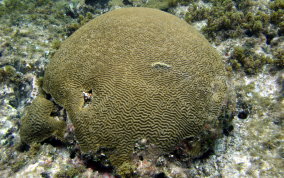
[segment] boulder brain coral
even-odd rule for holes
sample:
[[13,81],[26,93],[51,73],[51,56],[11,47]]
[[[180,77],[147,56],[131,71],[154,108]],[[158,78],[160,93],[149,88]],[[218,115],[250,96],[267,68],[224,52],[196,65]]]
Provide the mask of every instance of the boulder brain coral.
[[[169,151],[184,139],[190,137],[194,137],[201,133],[206,122],[217,120],[226,97],[226,73],[221,58],[204,37],[193,28],[185,22],[174,16],[158,10],[146,8],[125,8],[112,11],[96,18],[85,25],[64,41],[60,48],[53,57],[46,69],[42,88],[53,97],[56,103],[65,108],[75,128],[75,134],[83,151],[91,150],[95,151],[102,147],[110,149],[108,156],[114,165],[119,165],[128,158],[134,147],[134,143],[139,140],[145,138],[162,152]],[[83,94],[92,92],[91,100],[86,104]],[[22,127],[23,131],[28,127]]]

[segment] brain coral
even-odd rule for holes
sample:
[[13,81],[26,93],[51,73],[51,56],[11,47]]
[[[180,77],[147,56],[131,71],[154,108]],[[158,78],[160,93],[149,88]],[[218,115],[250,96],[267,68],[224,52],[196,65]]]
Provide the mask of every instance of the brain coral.
[[36,142],[40,142],[44,140],[52,135],[57,137],[61,139],[63,139],[63,137],[65,125],[64,121],[57,120],[50,116],[50,115],[55,108],[53,103],[42,96],[38,96],[33,102],[31,106],[29,106],[26,110],[26,114],[22,119],[22,124],[20,132],[21,138],[22,141],[26,143]]
[[[221,58],[204,37],[193,28],[185,22],[174,16],[158,10],[146,8],[124,8],[107,13],[96,18],[82,27],[66,40],[53,57],[46,69],[44,78],[43,89],[52,96],[57,103],[65,108],[75,128],[75,134],[83,151],[96,150],[101,147],[111,148],[108,155],[115,166],[128,159],[136,141],[145,138],[151,143],[155,144],[161,152],[168,151],[184,139],[188,137],[195,137],[202,131],[206,122],[216,120],[223,105],[226,95],[226,73]],[[82,93],[92,91],[92,100],[86,104]]]

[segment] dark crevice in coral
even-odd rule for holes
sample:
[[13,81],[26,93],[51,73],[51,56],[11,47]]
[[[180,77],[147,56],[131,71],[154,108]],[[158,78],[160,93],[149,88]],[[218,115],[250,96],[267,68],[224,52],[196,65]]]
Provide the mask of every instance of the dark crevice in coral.
[[114,168],[110,163],[104,153],[99,150],[97,153],[90,152],[88,153],[84,153],[80,155],[80,158],[84,163],[87,168],[90,168],[101,173],[112,173],[114,172]]
[[29,151],[30,147],[28,144],[21,142],[20,144],[19,142],[19,146],[18,144],[15,149],[20,152],[24,152]]
[[54,106],[54,109],[50,114],[51,117],[61,117],[62,119],[62,120],[66,121],[67,119],[67,113],[65,109],[61,106],[56,103],[53,97],[49,94],[44,92],[45,99],[46,99],[53,102]]
[[154,178],[166,178],[168,177],[164,174],[166,173],[161,172],[163,173],[159,173],[155,175],[154,174]]
[[210,156],[215,154],[214,150],[212,149],[207,150],[204,154],[203,154],[199,157],[193,160],[204,160],[209,158]]
[[174,162],[178,160],[182,160],[183,158],[185,159],[189,158],[189,155],[185,154],[183,150],[180,148],[178,148],[174,150],[171,154],[167,154],[166,156],[170,162]]
[[100,161],[86,160],[84,162],[87,168],[91,168],[92,169],[100,172],[101,173],[112,173],[113,171],[113,167],[103,165]]
[[66,109],[63,109],[63,120],[66,121],[67,121],[68,118]]
[[52,112],[51,111],[50,116],[53,117],[61,115],[57,112],[59,111],[54,111],[56,112]]
[[66,143],[65,143],[62,141],[54,137],[51,137],[47,139],[40,143],[43,144],[44,144],[44,143],[52,145],[53,147],[57,147],[61,148],[66,147]]
[[48,100],[52,100],[52,96],[50,94],[46,93],[45,94],[45,98]]
[[223,133],[225,136],[229,136],[231,132],[232,132],[234,128],[233,125],[229,125],[229,126],[223,129]]
[[83,92],[84,101],[83,108],[88,106],[91,102],[93,98],[93,92],[91,88],[89,91],[85,92]]
[[70,151],[70,157],[71,159],[75,158],[80,151],[78,148],[76,148],[70,147],[69,153]]
[[63,115],[65,114],[64,113],[63,109],[65,109],[54,102],[53,103],[55,107],[54,111],[51,112],[50,115],[52,117],[58,116],[59,117],[63,116],[63,119],[65,117]]

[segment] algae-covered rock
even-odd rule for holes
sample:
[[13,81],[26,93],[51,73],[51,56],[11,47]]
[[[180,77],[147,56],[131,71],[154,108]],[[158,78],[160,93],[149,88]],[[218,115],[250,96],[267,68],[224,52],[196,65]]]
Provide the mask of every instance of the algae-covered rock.
[[27,109],[26,113],[22,119],[22,124],[20,132],[21,140],[23,142],[29,144],[35,142],[40,142],[52,136],[54,136],[60,139],[63,139],[64,128],[66,127],[64,121],[57,120],[54,118],[50,116],[52,111],[54,110],[54,104],[50,101],[46,99],[42,96],[38,96],[33,102]]
[[[119,165],[128,159],[134,147],[136,141],[146,138],[151,144],[155,144],[162,153],[171,150],[184,139],[198,136],[204,129],[206,123],[216,122],[225,101],[227,88],[225,68],[219,55],[203,36],[187,23],[172,15],[158,10],[146,8],[126,8],[113,11],[100,16],[83,26],[63,42],[46,69],[42,88],[53,97],[56,103],[65,108],[75,128],[75,134],[83,151],[95,151],[102,147],[108,149],[107,155],[114,165]],[[34,124],[40,121],[42,126],[48,126],[38,117],[41,112],[30,110],[28,114]],[[44,105],[37,101],[43,99],[37,99],[32,105],[40,104],[39,109],[45,110],[47,116],[47,111],[44,107],[50,107],[49,104]],[[28,132],[25,123],[22,128],[22,133]]]

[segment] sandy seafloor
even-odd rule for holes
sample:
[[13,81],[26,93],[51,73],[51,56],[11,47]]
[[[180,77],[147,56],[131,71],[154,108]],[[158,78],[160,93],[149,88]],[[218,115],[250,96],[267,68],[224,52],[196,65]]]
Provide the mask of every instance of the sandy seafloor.
[[[284,73],[283,69],[277,69],[273,73],[269,72],[270,66],[264,66],[258,74],[248,75],[242,71],[232,71],[231,76],[232,90],[235,94],[236,112],[229,131],[216,141],[214,152],[204,159],[199,159],[189,162],[185,165],[178,160],[165,162],[164,166],[157,166],[146,160],[140,162],[136,171],[138,177],[185,177],[283,177],[284,173],[283,122],[284,110],[283,89]],[[76,21],[77,19],[58,20],[50,14],[48,19],[44,19],[45,16],[38,16],[36,20],[25,14],[19,13],[15,15],[11,12],[11,16],[3,16],[0,25],[0,66],[4,71],[9,69],[5,66],[12,66],[15,70],[13,74],[5,76],[5,80],[1,80],[0,89],[0,177],[54,177],[58,172],[84,166],[83,161],[77,157],[70,159],[69,148],[62,146],[53,146],[47,143],[33,147],[31,151],[20,152],[16,148],[20,141],[19,132],[21,120],[25,106],[29,105],[38,93],[38,78],[42,76],[46,65],[50,59],[51,54],[56,51],[56,42],[66,39],[65,26]],[[242,46],[245,40],[254,40],[256,44],[253,50],[257,53],[261,53],[273,57],[271,51],[275,48],[284,48],[284,37],[280,35],[272,39],[276,45],[270,45],[263,40],[264,36],[243,36],[235,39],[229,38],[213,44],[223,57],[227,65],[234,46]],[[78,177],[112,177],[112,174],[105,174],[89,168],[83,168]],[[92,17],[93,18],[102,13],[118,8],[120,4],[113,1],[108,7],[98,6]],[[82,1],[66,1],[69,11],[80,14],[82,10],[81,5]],[[183,18],[188,6],[184,5],[178,5],[170,9],[172,13]],[[192,24],[199,30],[207,22],[201,21]],[[270,1],[257,1],[265,8]],[[248,115],[243,120],[237,115],[244,112]],[[271,31],[275,27],[271,26]]]

